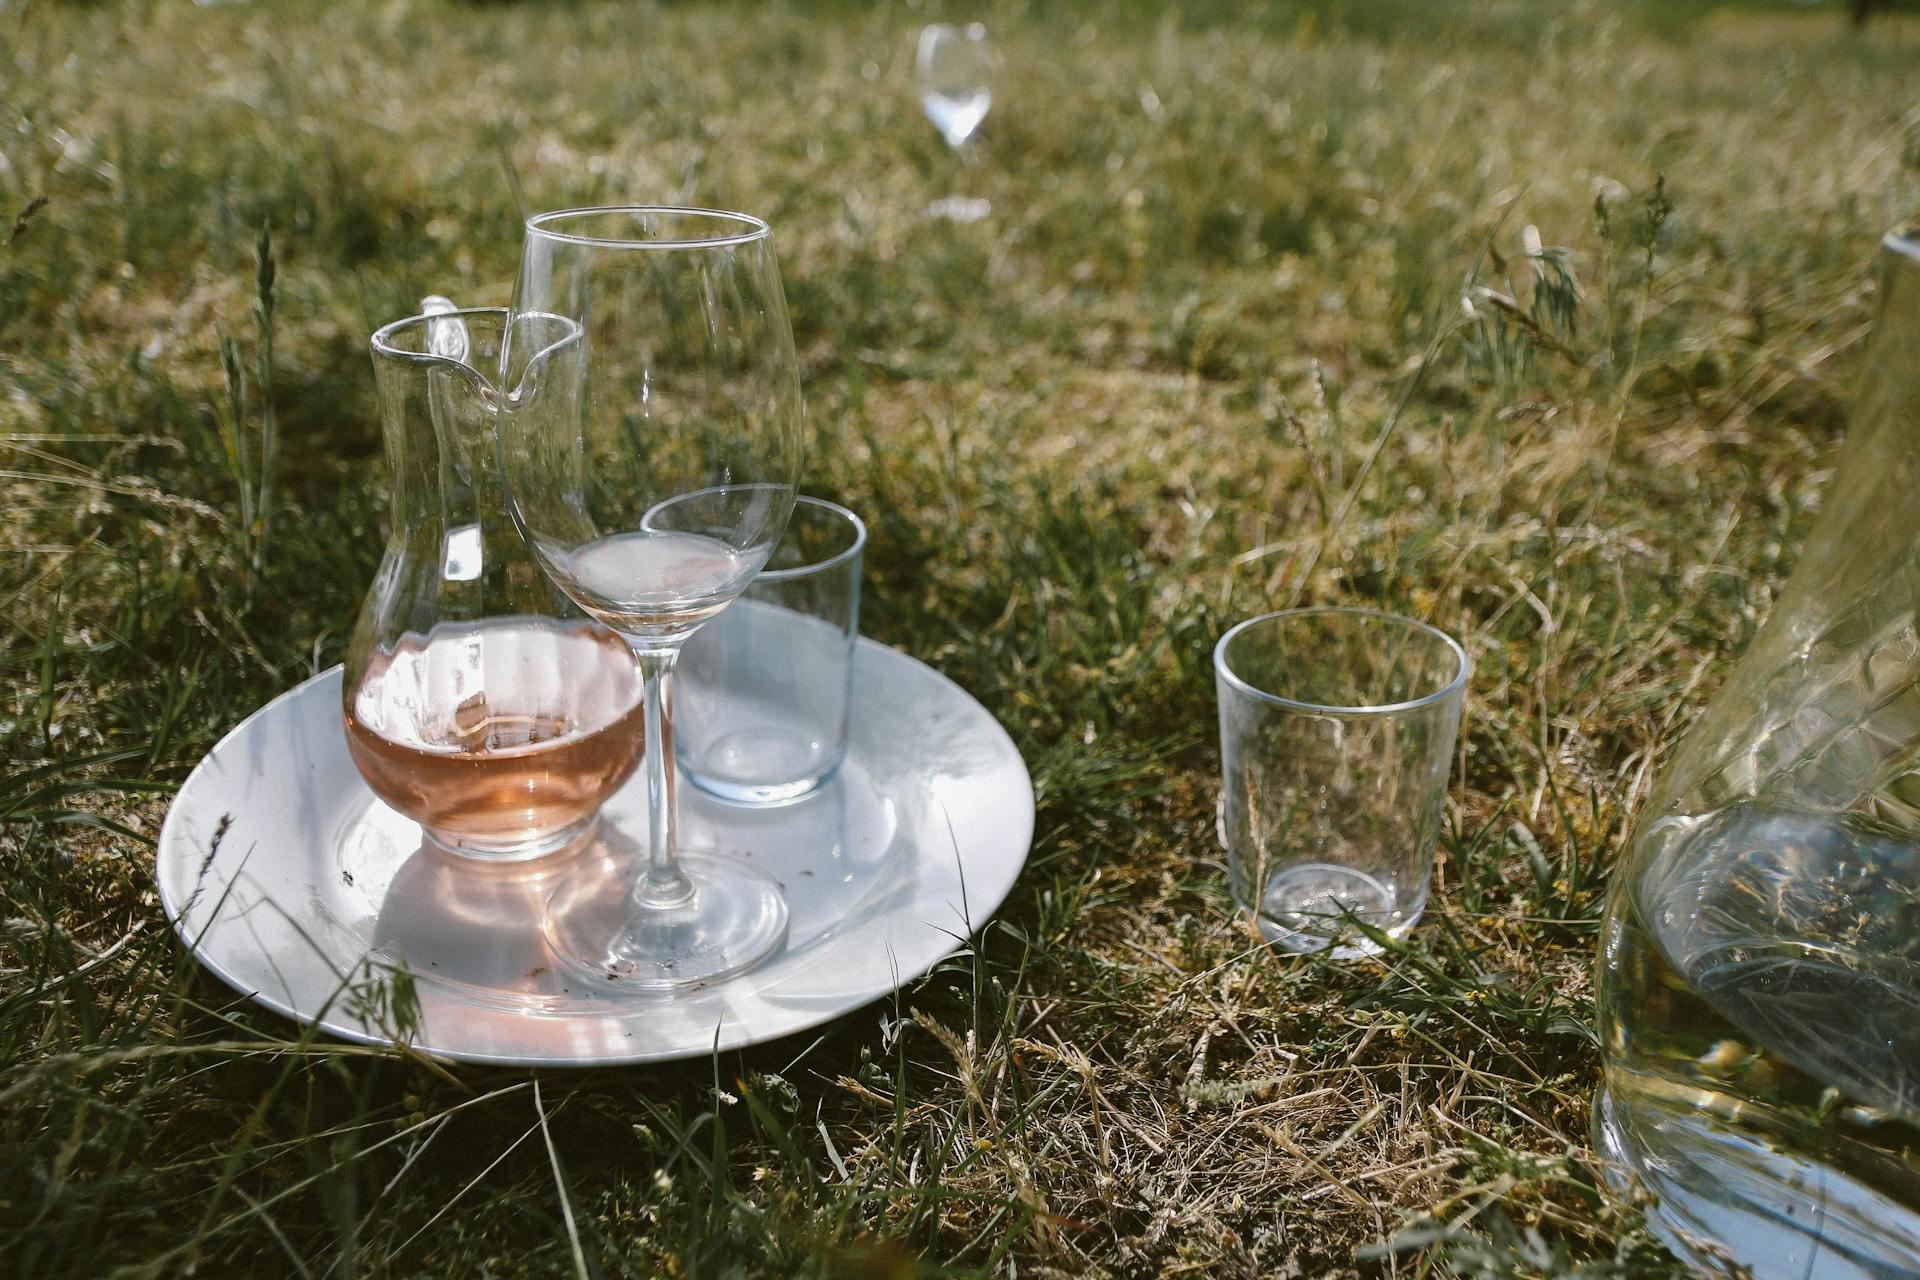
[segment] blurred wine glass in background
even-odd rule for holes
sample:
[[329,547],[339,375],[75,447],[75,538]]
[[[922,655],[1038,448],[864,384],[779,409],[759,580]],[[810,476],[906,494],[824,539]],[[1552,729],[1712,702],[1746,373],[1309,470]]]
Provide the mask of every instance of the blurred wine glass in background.
[[[998,61],[981,23],[961,25],[931,24],[921,31],[915,60],[922,109],[953,151],[966,156],[965,147],[987,116],[992,103],[992,84]],[[954,195],[933,202],[928,213],[962,222],[984,217],[992,208],[987,200]]]
[[951,148],[958,149],[970,139],[988,114],[992,99],[993,52],[983,24],[971,23],[962,28],[942,23],[927,26],[920,34],[916,63],[923,110]]

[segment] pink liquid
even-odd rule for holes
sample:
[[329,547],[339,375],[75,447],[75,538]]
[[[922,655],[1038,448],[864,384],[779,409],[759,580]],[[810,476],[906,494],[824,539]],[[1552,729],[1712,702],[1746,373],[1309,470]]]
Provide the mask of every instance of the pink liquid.
[[644,750],[643,680],[632,652],[621,638],[591,624],[512,618],[435,629],[428,637],[407,636],[394,651],[376,655],[346,703],[346,735],[352,759],[374,792],[393,809],[420,822],[441,843],[478,854],[509,857],[539,851],[584,826],[633,772]]

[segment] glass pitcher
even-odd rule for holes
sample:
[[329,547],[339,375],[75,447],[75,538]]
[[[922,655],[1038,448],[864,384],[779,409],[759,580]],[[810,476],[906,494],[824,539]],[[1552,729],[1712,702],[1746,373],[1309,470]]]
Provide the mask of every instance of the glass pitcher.
[[1618,1173],[1631,1173],[1654,1198],[1653,1225],[1689,1261],[1728,1275],[1743,1265],[1758,1279],[1920,1276],[1920,238],[1897,232],[1883,242],[1880,308],[1870,349],[1868,383],[1809,546],[1761,632],[1664,771],[1613,878],[1602,937],[1597,998],[1606,1077],[1595,1107],[1595,1139]]
[[[495,425],[499,399],[494,384],[477,370],[497,368],[506,310],[456,308],[428,298],[429,312],[381,327],[371,343],[385,436],[392,505],[385,553],[350,640],[343,682],[346,738],[354,762],[379,799],[422,825],[426,841],[451,853],[493,860],[528,859],[568,846],[592,831],[602,803],[631,775],[643,754],[643,683],[636,657],[623,639],[578,611],[539,571],[510,518],[499,471]],[[564,333],[549,330],[548,359],[535,361],[518,395],[567,395],[577,359]]]

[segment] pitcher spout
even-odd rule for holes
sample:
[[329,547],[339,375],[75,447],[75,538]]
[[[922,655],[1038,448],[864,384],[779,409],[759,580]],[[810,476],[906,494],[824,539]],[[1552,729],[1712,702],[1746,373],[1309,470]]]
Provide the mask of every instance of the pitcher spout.
[[476,396],[488,413],[498,402],[498,393],[489,371],[496,370],[505,329],[505,313],[497,308],[458,308],[448,299],[436,295],[424,298],[422,314],[391,323],[374,332],[371,343],[377,373],[384,381],[390,377],[413,380],[434,371],[460,379],[464,393]]

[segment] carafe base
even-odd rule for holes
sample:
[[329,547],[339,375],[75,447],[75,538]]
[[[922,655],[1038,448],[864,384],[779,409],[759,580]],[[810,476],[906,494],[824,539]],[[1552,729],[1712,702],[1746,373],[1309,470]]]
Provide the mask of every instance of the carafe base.
[[[1690,1106],[1681,1098],[1663,1098],[1659,1080],[1642,1088],[1616,1071],[1596,1099],[1594,1138],[1616,1186],[1635,1179],[1656,1201],[1648,1213],[1648,1225],[1679,1257],[1708,1272],[1723,1275],[1750,1274],[1754,1280],[1907,1280],[1920,1273],[1920,1213],[1816,1159],[1797,1153],[1758,1126],[1737,1128],[1720,1119],[1708,1105]],[[1750,1106],[1735,1113],[1748,1115],[1760,1109]]]
[[515,863],[532,861],[569,849],[591,838],[598,830],[600,818],[597,812],[555,831],[517,840],[495,840],[478,839],[449,832],[422,827],[423,840],[440,851],[461,859],[485,863]]

